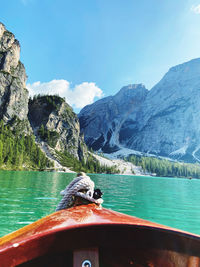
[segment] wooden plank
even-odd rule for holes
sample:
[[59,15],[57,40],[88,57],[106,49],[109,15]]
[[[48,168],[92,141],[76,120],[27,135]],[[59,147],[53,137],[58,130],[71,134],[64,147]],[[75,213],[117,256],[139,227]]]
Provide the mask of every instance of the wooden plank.
[[98,248],[90,248],[86,249],[82,249],[76,250],[73,252],[73,267],[99,267],[99,255]]
[[192,257],[189,257],[188,263],[187,267],[199,267],[200,265],[200,258],[198,257],[190,256]]

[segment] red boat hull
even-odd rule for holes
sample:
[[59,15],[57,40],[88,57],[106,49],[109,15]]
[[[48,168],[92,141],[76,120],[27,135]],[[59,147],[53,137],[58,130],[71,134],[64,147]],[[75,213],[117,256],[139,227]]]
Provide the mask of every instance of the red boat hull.
[[57,266],[81,266],[79,262],[83,262],[84,257],[89,258],[93,267],[104,266],[114,267],[121,266],[150,267],[157,266],[168,267],[177,266],[184,267],[200,266],[200,236],[191,234],[147,221],[98,207],[93,204],[79,206],[69,209],[56,212],[0,239],[0,267],[21,266]]

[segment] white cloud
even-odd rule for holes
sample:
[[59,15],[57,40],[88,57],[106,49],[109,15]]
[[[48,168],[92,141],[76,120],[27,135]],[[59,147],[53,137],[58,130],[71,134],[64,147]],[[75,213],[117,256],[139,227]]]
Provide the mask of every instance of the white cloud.
[[103,92],[95,83],[91,82],[84,82],[71,88],[69,82],[65,80],[51,80],[53,81],[41,83],[40,81],[35,82],[31,84],[27,84],[27,87],[31,96],[35,95],[36,94],[57,94],[61,96],[61,97],[65,97],[67,103],[76,108],[82,108],[86,105],[90,104],[94,102],[95,98],[100,98],[103,96]]
[[65,98],[70,100],[69,101],[70,103],[78,108],[81,108],[88,104],[90,104],[94,102],[95,97],[100,98],[103,96],[103,93],[101,89],[97,87],[95,83],[91,82],[90,83],[86,82],[81,83],[83,84],[76,85],[73,89],[68,91],[68,97]]
[[198,5],[195,6],[194,4],[191,8],[191,11],[196,14],[200,14],[200,4]]

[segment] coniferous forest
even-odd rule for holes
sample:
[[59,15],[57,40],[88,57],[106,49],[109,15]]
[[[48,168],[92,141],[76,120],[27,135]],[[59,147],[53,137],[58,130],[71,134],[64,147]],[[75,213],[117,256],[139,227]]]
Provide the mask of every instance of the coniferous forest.
[[[53,162],[48,159],[45,154],[41,151],[40,147],[36,144],[34,135],[29,135],[21,134],[21,131],[13,130],[10,125],[5,125],[2,119],[0,122],[0,169],[11,170],[40,170],[53,169]],[[118,173],[119,171],[114,167],[100,166],[99,162],[90,155],[86,161],[80,161],[74,157],[66,151],[62,152],[57,151],[57,155],[62,165],[70,168],[75,171],[83,171],[93,173]]]
[[104,165],[100,165],[100,164],[98,160],[96,160],[90,153],[86,161],[80,161],[74,157],[66,151],[64,153],[62,152],[58,152],[57,150],[57,154],[58,158],[62,165],[72,169],[79,172],[81,171],[89,173],[97,173],[114,174],[119,173],[119,171],[116,166],[109,167]]
[[26,135],[14,130],[14,132],[9,125],[4,124],[3,120],[1,120],[0,123],[0,169],[23,170],[31,170],[29,169],[36,170],[40,170],[53,167],[52,163],[41,150],[35,141],[35,137],[32,135]]
[[160,159],[152,157],[141,157],[143,156],[130,155],[130,156],[126,158],[126,160],[131,162],[135,165],[137,166],[141,166],[144,172],[149,173],[155,174],[156,176],[165,177],[177,177],[196,178],[200,178],[200,164],[198,163],[195,164],[187,163],[176,162],[170,161],[166,159]]
[[[34,135],[26,135],[17,130],[13,130],[11,126],[4,124],[3,119],[0,122],[0,169],[17,170],[38,170],[53,169],[53,162],[49,160],[36,143]],[[160,159],[152,157],[146,157],[131,155],[124,159],[131,162],[137,166],[141,166],[145,174],[146,173],[155,174],[156,176],[171,177],[175,177],[200,178],[200,166],[198,163],[194,164],[174,162],[164,159]],[[115,167],[101,166],[99,162],[90,154],[86,161],[80,161],[66,151],[62,152],[55,151],[61,164],[75,171],[81,171],[93,173],[119,173],[119,170]]]

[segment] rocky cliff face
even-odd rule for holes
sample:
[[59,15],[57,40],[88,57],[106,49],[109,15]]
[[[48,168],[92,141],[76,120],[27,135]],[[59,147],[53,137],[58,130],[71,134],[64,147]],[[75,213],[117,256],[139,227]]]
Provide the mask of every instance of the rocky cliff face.
[[[83,132],[87,143],[97,149],[104,149],[105,139],[109,142],[115,140],[111,145],[114,146],[130,148],[138,151],[181,159],[188,161],[200,161],[200,104],[200,59],[196,59],[171,68],[161,81],[148,92],[143,87],[139,86],[134,97],[128,96],[129,102],[124,101],[123,90],[118,93],[118,102],[114,101],[114,97],[109,97],[101,100],[83,109],[79,115]],[[99,146],[94,146],[96,139],[98,142]],[[109,133],[109,141],[106,137],[106,133]],[[135,96],[140,97],[135,101]],[[102,139],[102,144],[98,141]]]
[[[55,96],[48,96],[36,97],[29,102],[29,94],[26,88],[26,80],[27,78],[24,66],[20,61],[20,45],[11,32],[7,31],[4,25],[0,22],[0,119],[3,119],[5,123],[10,125],[12,129],[16,129],[20,132],[28,134],[34,133],[38,142],[48,144],[55,149],[62,152],[66,151],[76,158],[82,160],[87,157],[87,148],[82,137],[80,135],[80,130],[79,121],[72,109],[62,98]],[[40,129],[42,125],[43,129]]]
[[20,56],[20,46],[19,42],[15,38],[15,37],[11,32],[7,31],[4,25],[0,23],[0,119],[2,119],[6,122],[10,122],[12,119],[17,117],[22,122],[26,121],[24,125],[27,131],[31,131],[27,120],[28,108],[28,91],[25,87],[26,77],[25,69],[23,65],[19,60]]
[[141,105],[146,97],[148,90],[141,84],[136,85],[131,85],[124,87],[114,96],[107,97],[98,101],[91,105],[89,105],[82,109],[79,115],[79,118],[82,131],[84,134],[86,143],[95,150],[99,150],[100,149],[104,152],[113,152],[119,149],[124,140],[128,137],[129,133],[128,131],[124,131],[126,125],[131,123],[134,124],[135,122],[137,112],[139,112]]
[[58,151],[62,151],[67,150],[71,154],[78,159],[84,159],[87,153],[87,149],[83,139],[80,135],[80,128],[79,121],[77,115],[73,111],[71,107],[61,97],[55,96],[40,96],[38,97],[34,97],[34,99],[29,101],[29,114],[28,116],[35,134],[40,141],[45,141],[52,147]]
[[137,129],[132,133],[132,137],[126,142],[127,146],[141,151],[154,153],[160,155],[186,159],[191,160],[199,157],[200,153],[200,143],[199,139],[200,133],[200,64],[200,59],[196,59],[171,68],[159,83],[151,89],[144,102],[141,109],[141,112],[137,114]]

